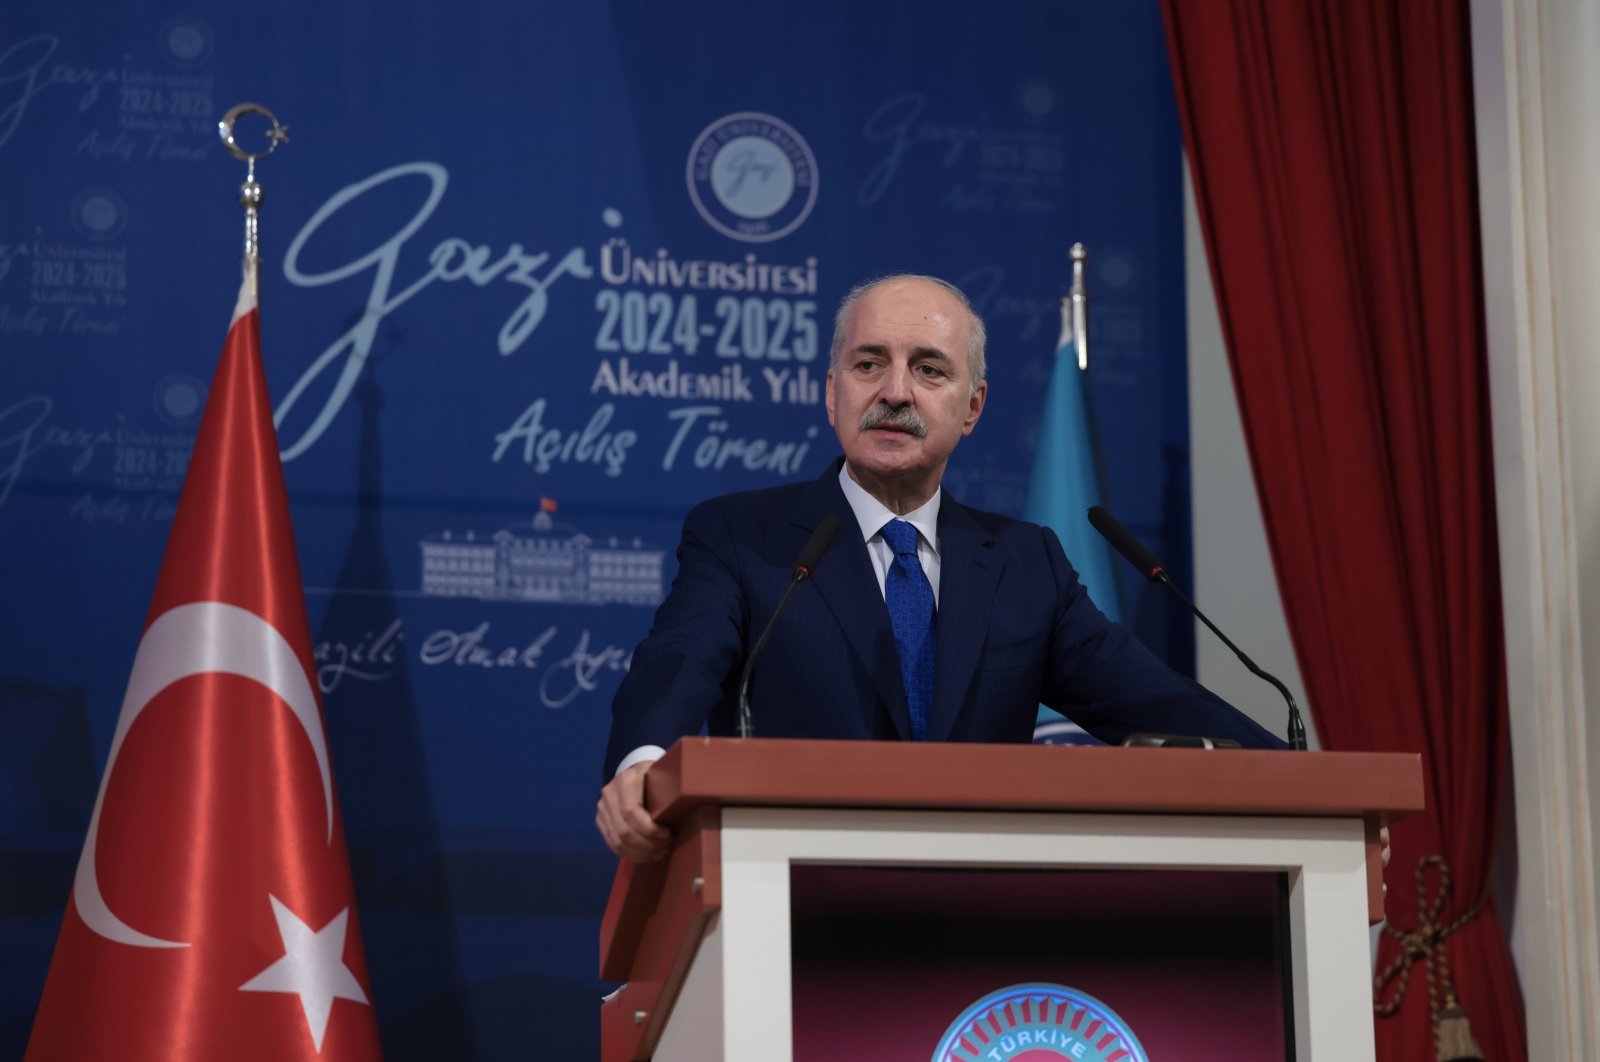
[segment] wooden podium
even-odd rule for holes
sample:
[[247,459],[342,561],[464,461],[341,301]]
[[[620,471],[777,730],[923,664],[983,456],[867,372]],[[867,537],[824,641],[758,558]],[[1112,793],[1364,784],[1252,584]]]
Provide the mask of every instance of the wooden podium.
[[[1204,1016],[1217,1010],[1217,1030],[1262,1026],[1255,1041],[1277,1047],[1235,1047],[1227,1057],[1361,1060],[1374,1058],[1368,925],[1383,917],[1378,829],[1424,807],[1420,758],[1393,754],[692,738],[677,742],[647,775],[647,805],[675,834],[672,854],[659,864],[619,866],[601,929],[601,977],[626,982],[602,1007],[602,1057],[608,1062],[639,1059],[751,1062],[805,1058],[932,1058],[943,1020],[914,1013],[955,998],[987,968],[1028,970],[1066,962],[1074,978],[1105,977],[1123,1003],[1108,1003],[1150,1031],[1169,1021],[1189,1024],[1165,1036],[1205,1037]],[[900,968],[848,948],[904,916],[915,944]],[[1244,897],[1257,894],[1278,911],[1251,930]],[[1278,940],[1250,960],[1228,954],[1247,937]],[[970,1057],[1005,1057],[981,1028]],[[1075,918],[1068,928],[1030,930],[1030,919]],[[1014,961],[990,953],[1009,941],[1027,953]],[[873,1017],[847,1017],[857,999]]]

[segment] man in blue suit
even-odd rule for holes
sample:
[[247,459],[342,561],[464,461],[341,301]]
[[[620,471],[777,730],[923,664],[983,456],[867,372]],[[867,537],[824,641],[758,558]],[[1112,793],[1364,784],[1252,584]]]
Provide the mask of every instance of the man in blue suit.
[[844,456],[815,481],[720,497],[697,506],[685,520],[676,580],[617,693],[596,823],[609,846],[625,859],[646,860],[664,855],[670,836],[643,809],[643,774],[667,745],[706,726],[714,734],[733,733],[739,673],[746,653],[787,587],[795,559],[820,521],[831,514],[841,522],[838,538],[774,631],[752,675],[755,732],[762,737],[1027,742],[1041,701],[1061,711],[1109,743],[1141,731],[1208,735],[1264,748],[1283,744],[1238,711],[1161,663],[1090,601],[1052,531],[1036,525],[967,508],[941,493],[940,482],[950,454],[981,417],[986,397],[983,324],[959,290],[934,278],[901,275],[863,285],[847,296],[837,316],[824,403]]

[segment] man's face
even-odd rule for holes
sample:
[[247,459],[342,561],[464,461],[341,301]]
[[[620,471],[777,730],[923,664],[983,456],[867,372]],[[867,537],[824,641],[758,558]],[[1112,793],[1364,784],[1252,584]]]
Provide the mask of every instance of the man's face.
[[958,441],[973,430],[983,407],[987,384],[972,387],[969,372],[970,316],[958,300],[944,289],[921,280],[896,280],[874,287],[858,298],[850,317],[837,363],[828,375],[825,400],[828,416],[858,481],[872,490],[863,477],[926,487],[930,494]]

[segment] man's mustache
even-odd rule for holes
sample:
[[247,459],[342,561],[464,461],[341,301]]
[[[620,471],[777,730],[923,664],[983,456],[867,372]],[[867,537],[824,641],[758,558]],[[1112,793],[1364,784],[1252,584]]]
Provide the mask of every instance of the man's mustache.
[[881,403],[872,407],[861,419],[857,429],[862,432],[881,427],[888,427],[902,430],[919,438],[926,436],[928,428],[925,420],[909,405],[893,406]]

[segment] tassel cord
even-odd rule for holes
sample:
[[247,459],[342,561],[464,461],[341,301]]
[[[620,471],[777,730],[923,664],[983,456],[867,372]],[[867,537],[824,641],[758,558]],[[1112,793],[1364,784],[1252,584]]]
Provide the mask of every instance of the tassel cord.
[[[1401,953],[1374,977],[1374,1011],[1380,1017],[1390,1017],[1398,1011],[1406,992],[1414,962],[1422,960],[1427,978],[1430,1021],[1434,1034],[1437,1058],[1442,1059],[1482,1058],[1455,992],[1444,941],[1479,914],[1488,900],[1487,887],[1470,909],[1446,925],[1439,921],[1452,887],[1451,871],[1441,855],[1419,858],[1415,876],[1419,918],[1415,928],[1408,931],[1386,923],[1384,933],[1398,941]],[[1430,896],[1427,886],[1427,871],[1437,867],[1439,886]],[[1386,1002],[1382,997],[1386,986],[1392,983],[1394,988]],[[1444,1027],[1450,1025],[1448,1038]]]

